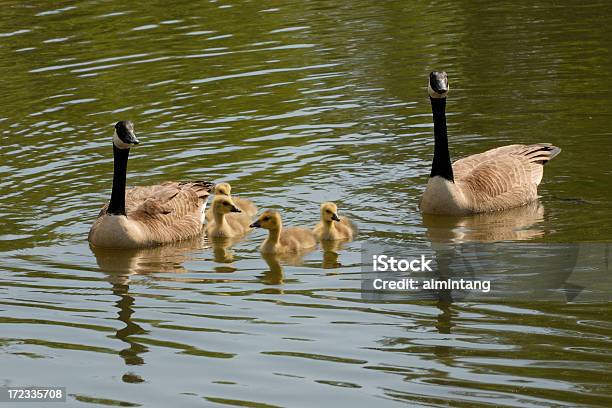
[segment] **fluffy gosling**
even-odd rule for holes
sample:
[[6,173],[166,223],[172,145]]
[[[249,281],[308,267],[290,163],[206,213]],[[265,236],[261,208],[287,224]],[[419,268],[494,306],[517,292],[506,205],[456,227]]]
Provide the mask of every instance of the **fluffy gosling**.
[[244,235],[249,231],[250,217],[241,211],[236,205],[230,197],[218,195],[214,199],[211,207],[212,219],[206,224],[206,232],[209,237],[224,237],[229,238]]
[[277,211],[265,210],[259,217],[250,227],[267,229],[270,233],[261,246],[261,252],[265,254],[274,254],[297,253],[316,247],[316,240],[313,232],[307,229],[295,227],[283,229],[281,216]]
[[337,213],[337,207],[335,203],[331,202],[326,202],[321,204],[320,210],[321,216],[321,221],[314,227],[313,232],[318,241],[352,240],[358,231],[356,227],[347,217],[339,217]]
[[[257,213],[257,208],[252,202],[252,201],[244,198],[234,197],[231,196],[231,185],[228,183],[220,183],[215,186],[213,191],[216,196],[224,196],[231,197],[235,205],[240,208],[243,213],[250,217],[254,217]],[[212,219],[212,211],[210,215],[208,219]]]

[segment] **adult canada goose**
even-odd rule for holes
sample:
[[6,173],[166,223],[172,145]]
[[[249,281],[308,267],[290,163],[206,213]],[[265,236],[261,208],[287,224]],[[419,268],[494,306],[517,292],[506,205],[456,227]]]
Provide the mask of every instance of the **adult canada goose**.
[[186,182],[167,182],[160,185],[137,187],[126,190],[126,179],[127,165],[130,147],[139,143],[134,133],[133,123],[129,121],[121,121],[116,124],[113,140],[114,167],[112,192],[110,202],[103,207],[89,232],[89,242],[95,246],[121,248],[135,248],[148,247],[178,241],[201,234],[205,207],[210,192],[214,184],[202,181]]
[[423,213],[459,215],[504,210],[526,204],[537,199],[537,188],[543,177],[543,165],[560,153],[561,149],[547,143],[540,143],[528,145],[516,144],[499,147],[458,160],[452,166],[448,145],[445,111],[446,97],[449,89],[447,73],[434,71],[430,73],[428,89],[433,113],[435,145],[431,174],[425,191],[421,199],[420,208]]
[[[209,237],[224,237],[229,238],[243,235],[249,231],[251,221],[251,217],[241,211],[234,203],[231,197],[220,195],[216,195],[213,200],[211,207],[213,219],[209,221],[206,226],[206,232]],[[230,213],[236,217],[229,217]]]
[[314,227],[313,232],[318,241],[352,240],[357,231],[355,226],[347,217],[339,217],[337,213],[337,207],[335,203],[331,202],[323,202],[320,207],[321,221]]
[[277,211],[265,210],[255,222],[249,225],[254,228],[263,228],[269,230],[269,235],[261,246],[261,252],[265,254],[272,254],[295,253],[304,251],[316,247],[316,240],[312,231],[304,228],[295,227],[283,229],[281,217]]
[[[223,182],[223,183],[216,184],[213,191],[215,195],[218,195],[230,197],[235,205],[245,214],[249,217],[255,216],[257,212],[257,208],[250,200],[243,198],[231,196],[231,184]],[[208,209],[206,213],[206,220],[212,220],[213,218],[212,209]],[[236,214],[228,214],[228,217],[232,218]]]

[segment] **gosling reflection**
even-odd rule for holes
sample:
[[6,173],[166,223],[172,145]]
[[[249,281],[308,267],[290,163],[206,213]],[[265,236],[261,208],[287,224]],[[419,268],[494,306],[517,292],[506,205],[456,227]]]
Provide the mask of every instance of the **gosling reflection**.
[[339,253],[343,248],[346,243],[350,241],[347,240],[338,240],[334,241],[321,241],[321,248],[323,252],[323,261],[322,265],[324,269],[333,269],[340,268],[342,265],[339,259]]
[[208,237],[213,250],[213,261],[220,264],[214,268],[215,272],[224,273],[231,273],[236,272],[237,268],[233,264],[235,259],[232,247],[245,240],[245,236],[240,236],[236,237]]
[[469,216],[446,216],[423,214],[423,224],[427,229],[426,234],[430,241],[436,243],[492,242],[514,240],[530,240],[543,236],[544,230],[535,224],[542,222],[544,217],[544,208],[538,201],[509,210],[490,213],[482,213]]
[[[115,333],[115,337],[128,345],[118,353],[128,366],[136,366],[145,364],[143,356],[150,349],[136,340],[134,336],[146,335],[150,332],[135,322],[134,323],[135,303],[137,296],[130,292],[131,276],[159,272],[170,272],[181,273],[185,271],[182,265],[189,258],[188,254],[202,248],[203,244],[202,239],[177,244],[160,247],[141,249],[112,249],[91,247],[100,270],[105,273],[112,287],[111,291],[118,299],[114,304],[117,309],[117,319],[125,325]],[[133,373],[127,373],[122,377],[125,382],[135,383],[145,381]]]
[[[303,258],[303,254],[297,253],[271,254],[269,253],[262,253],[261,256],[267,264],[269,268],[269,270],[262,273],[259,277],[264,284],[271,285],[282,285],[285,281],[283,265],[301,266],[304,263]],[[280,289],[278,293],[283,293]]]
[[[264,271],[259,277],[262,283],[269,285],[282,285],[284,282],[284,272],[280,260],[278,256],[273,254],[262,254],[262,257],[268,265],[269,269],[268,271]],[[280,289],[279,292],[283,292]]]
[[233,273],[238,269],[233,265],[234,259],[234,254],[231,248],[237,243],[243,240],[242,238],[216,237],[211,237],[210,241],[213,251],[213,260],[220,265],[215,266],[214,271],[220,273]]

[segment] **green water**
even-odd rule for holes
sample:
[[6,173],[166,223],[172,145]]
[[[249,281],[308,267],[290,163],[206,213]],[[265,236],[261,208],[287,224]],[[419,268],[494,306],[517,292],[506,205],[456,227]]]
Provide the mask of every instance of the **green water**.
[[[548,4],[475,2],[343,1],[148,2],[142,5],[114,1],[1,3],[0,24],[0,385],[66,385],[69,396],[64,406],[341,406],[612,406],[610,303],[387,301],[364,301],[360,295],[361,243],[368,241],[424,245],[441,241],[510,240],[540,243],[609,242],[612,238],[610,95],[611,59],[609,40],[612,8],[607,1],[571,1]],[[213,248],[204,240],[138,252],[91,251],[86,240],[88,229],[110,192],[112,171],[111,126],[119,119],[133,119],[142,146],[131,153],[128,184],[147,185],[167,180],[200,179],[231,182],[235,194],[252,199],[259,207],[281,209],[286,224],[310,226],[317,222],[319,202],[332,200],[361,227],[359,239],[332,253],[318,250],[289,266],[261,258],[257,248],[266,234],[259,230],[231,248]],[[522,213],[464,220],[423,219],[416,208],[432,161],[432,122],[426,87],[429,70],[447,70],[451,86],[447,106],[451,152],[454,159],[508,143],[550,142],[564,149],[545,169],[540,206]]]

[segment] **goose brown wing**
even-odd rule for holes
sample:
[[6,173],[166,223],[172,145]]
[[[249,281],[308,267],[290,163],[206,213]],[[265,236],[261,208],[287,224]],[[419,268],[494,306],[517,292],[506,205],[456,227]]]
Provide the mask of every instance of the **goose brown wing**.
[[505,146],[459,160],[454,163],[455,181],[470,198],[475,211],[493,211],[522,205],[537,198],[537,187],[543,176],[543,165],[559,153],[561,150],[549,144],[535,144],[533,145],[511,145]]
[[136,220],[162,218],[168,223],[172,223],[186,216],[190,216],[195,215],[200,218],[201,206],[208,197],[211,187],[208,183],[198,182],[167,182],[159,185],[144,187],[136,187],[126,191],[126,208],[128,216]]

